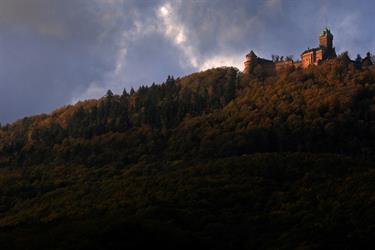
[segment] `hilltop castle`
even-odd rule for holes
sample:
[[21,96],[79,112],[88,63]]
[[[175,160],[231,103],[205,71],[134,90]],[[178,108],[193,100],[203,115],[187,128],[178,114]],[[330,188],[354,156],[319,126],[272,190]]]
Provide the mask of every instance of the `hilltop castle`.
[[269,60],[259,57],[252,51],[247,55],[244,64],[245,68],[244,73],[252,72],[257,65],[261,65],[263,70],[267,73],[272,73],[277,72],[291,66],[306,68],[312,65],[317,65],[324,61],[332,58],[336,58],[336,52],[333,46],[333,36],[331,32],[327,27],[320,33],[319,40],[319,47],[307,50],[302,53],[300,61],[293,61],[292,57],[285,57],[273,56],[273,60]]
[[336,52],[334,47],[333,46],[333,36],[329,29],[325,28],[320,34],[319,39],[319,47],[317,48],[309,49],[303,52],[301,55],[302,68],[306,68],[311,65],[317,65],[322,61],[332,58],[336,58]]

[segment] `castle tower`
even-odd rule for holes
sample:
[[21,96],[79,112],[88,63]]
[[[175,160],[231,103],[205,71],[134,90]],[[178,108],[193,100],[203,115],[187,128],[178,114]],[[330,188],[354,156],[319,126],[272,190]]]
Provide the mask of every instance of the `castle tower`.
[[333,48],[333,36],[329,29],[327,28],[326,28],[320,33],[319,40],[320,48],[323,48],[327,50],[332,50]]
[[246,55],[246,58],[244,64],[244,73],[249,73],[250,71],[256,63],[257,62],[257,58],[258,58],[256,55],[252,50],[250,53]]

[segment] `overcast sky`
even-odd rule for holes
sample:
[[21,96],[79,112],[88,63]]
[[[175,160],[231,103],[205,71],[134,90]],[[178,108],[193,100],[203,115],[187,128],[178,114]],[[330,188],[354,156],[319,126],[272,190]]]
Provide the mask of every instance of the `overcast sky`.
[[358,53],[363,54],[368,51],[375,52],[375,30],[374,25],[375,1],[369,0],[189,0],[0,0],[0,123],[10,122],[28,115],[49,112],[60,106],[73,103],[78,100],[103,96],[108,88],[118,93],[124,88],[137,87],[142,84],[160,83],[169,75],[179,76],[217,66],[235,66],[241,69],[244,55],[252,49],[260,56],[270,58],[271,54],[292,55],[297,59],[301,52],[309,47],[317,46],[319,31],[327,25],[335,36],[334,42],[338,53],[348,50],[353,58]]

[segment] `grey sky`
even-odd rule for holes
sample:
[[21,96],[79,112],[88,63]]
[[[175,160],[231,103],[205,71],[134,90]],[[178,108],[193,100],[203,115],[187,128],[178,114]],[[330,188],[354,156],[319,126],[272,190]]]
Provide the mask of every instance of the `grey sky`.
[[334,43],[339,53],[348,49],[353,58],[357,53],[375,52],[375,29],[373,23],[375,12],[375,1],[368,0],[216,0],[6,0],[0,0],[0,123],[10,122],[27,115],[48,112],[64,104],[69,104],[81,99],[100,97],[110,88],[116,92],[143,84],[163,81],[168,74],[178,76],[216,66],[231,65],[242,68],[243,56],[252,48],[259,56],[269,57],[273,54],[292,55],[297,59],[301,51],[307,48],[317,46],[317,34],[326,24],[330,27],[335,37]]

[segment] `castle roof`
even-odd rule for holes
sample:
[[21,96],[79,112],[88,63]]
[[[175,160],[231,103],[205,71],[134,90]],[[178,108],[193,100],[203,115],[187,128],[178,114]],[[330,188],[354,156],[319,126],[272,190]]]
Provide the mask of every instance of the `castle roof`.
[[253,50],[251,50],[249,54],[246,55],[246,57],[254,58],[258,58],[257,57]]
[[332,34],[330,30],[326,27],[327,28],[323,29],[320,33],[320,36],[324,36],[327,35],[332,36]]
[[256,61],[258,63],[273,63],[273,61],[258,57],[254,52],[252,49],[249,54],[246,55],[246,60],[249,61]]
[[308,49],[302,52],[301,55],[303,55],[303,54],[311,52],[316,51],[322,50],[322,48],[318,47],[319,48],[314,48]]

